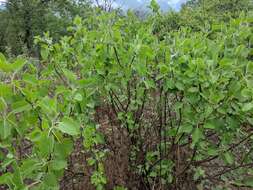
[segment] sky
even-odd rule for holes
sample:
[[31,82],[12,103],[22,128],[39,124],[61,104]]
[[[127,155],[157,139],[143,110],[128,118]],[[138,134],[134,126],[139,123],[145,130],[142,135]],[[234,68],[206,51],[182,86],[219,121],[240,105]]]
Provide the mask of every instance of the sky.
[[[126,10],[130,8],[135,9],[145,9],[149,4],[150,0],[115,0],[115,2],[114,6],[118,7],[118,6]],[[186,2],[188,0],[157,0],[162,10],[169,10],[167,9],[171,8],[175,10],[179,10],[182,4]],[[0,0],[0,3],[3,2],[7,1],[5,0]]]
[[[149,4],[150,0],[116,0],[116,5],[118,5],[124,9],[132,8],[135,9],[145,9]],[[162,10],[169,10],[167,9],[171,8],[175,10],[179,10],[182,4],[186,2],[188,0],[157,0]]]

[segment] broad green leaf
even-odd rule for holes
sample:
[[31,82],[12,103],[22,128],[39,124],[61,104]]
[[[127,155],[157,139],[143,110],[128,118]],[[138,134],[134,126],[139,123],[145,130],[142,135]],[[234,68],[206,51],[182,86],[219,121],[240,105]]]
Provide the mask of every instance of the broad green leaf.
[[187,133],[188,134],[192,132],[193,128],[193,126],[189,124],[188,125],[186,124],[184,125],[182,125],[179,129],[179,133]]
[[0,62],[0,71],[6,72],[7,73],[12,71],[12,67],[11,64],[3,62]]
[[47,60],[47,59],[49,55],[49,50],[47,48],[43,48],[40,53],[43,60]]
[[201,129],[197,128],[196,128],[192,134],[192,144],[193,146],[197,144],[201,139],[203,137],[203,133]]
[[65,76],[66,76],[69,81],[77,82],[75,81],[77,81],[77,77],[76,73],[73,72],[73,71],[66,69],[62,69]]
[[184,84],[182,82],[178,81],[176,81],[175,85],[179,91],[180,90],[183,91],[184,89]]
[[44,131],[40,133],[38,137],[36,142],[35,142],[38,153],[42,158],[45,158],[49,156],[52,152],[54,148],[54,139],[51,135],[50,137],[46,131]]
[[9,72],[16,71],[16,72],[23,68],[23,67],[26,63],[27,61],[25,59],[21,58],[17,58],[14,62],[15,63],[8,63],[4,57],[3,55],[0,55],[1,56],[0,61],[0,70],[4,71],[5,72]]
[[223,67],[228,66],[234,63],[234,60],[228,58],[224,58],[218,63]]
[[175,88],[175,84],[174,81],[173,81],[169,79],[168,81],[167,79],[165,86],[167,90],[173,90]]
[[73,142],[69,139],[65,139],[61,140],[61,142],[56,142],[55,144],[55,148],[54,152],[58,160],[66,160],[70,153],[72,152],[73,148]]
[[26,111],[26,112],[32,109],[32,107],[29,103],[24,100],[22,101],[20,101],[13,103],[13,111],[9,114],[15,114]]
[[145,80],[144,83],[147,89],[155,88],[155,82],[152,80]]
[[147,66],[143,63],[139,63],[135,65],[135,68],[137,72],[140,76],[145,77],[147,75],[148,69],[147,71]]
[[32,85],[36,85],[38,82],[37,78],[35,78],[37,77],[31,74],[27,74],[27,73],[23,75],[23,81],[24,81]]
[[58,181],[56,175],[52,173],[46,173],[45,177],[44,178],[44,184],[48,187],[53,188],[58,187]]
[[212,123],[210,122],[208,122],[204,124],[204,128],[209,129],[215,129],[215,125]]
[[62,132],[70,135],[75,136],[80,134],[80,124],[72,119],[67,117],[66,117],[57,125],[59,126],[55,128],[59,130]]
[[251,103],[246,103],[242,106],[242,110],[243,112],[247,112],[253,109],[253,102],[249,102]]
[[13,71],[17,71],[21,70],[26,63],[27,61],[25,59],[21,58],[17,58],[13,64],[12,65],[12,69]]
[[45,114],[51,115],[55,115],[57,112],[57,102],[55,98],[50,98],[47,96],[43,98],[43,100],[42,98],[38,104],[42,109]]
[[79,93],[77,93],[76,95],[75,93],[74,100],[75,100],[79,102],[81,102],[83,100],[83,96]]
[[41,164],[38,160],[30,158],[29,159],[23,160],[22,165],[20,167],[21,172],[23,177],[30,177],[33,173],[34,172],[42,167],[42,162]]
[[252,93],[250,89],[245,88],[245,89],[242,90],[241,93],[242,96],[247,98],[250,97],[251,97]]
[[53,160],[50,164],[52,169],[58,171],[58,170],[62,170],[66,168],[67,166],[67,161],[65,160]]
[[11,173],[7,173],[0,175],[0,185],[10,184],[11,182],[11,180],[13,176]]

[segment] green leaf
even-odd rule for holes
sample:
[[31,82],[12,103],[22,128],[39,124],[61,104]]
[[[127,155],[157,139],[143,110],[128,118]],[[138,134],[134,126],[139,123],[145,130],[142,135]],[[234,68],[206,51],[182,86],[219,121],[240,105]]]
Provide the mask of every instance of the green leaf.
[[201,167],[197,167],[199,168],[196,168],[193,178],[195,180],[199,179],[201,177],[205,176],[205,169],[204,171]]
[[243,181],[244,185],[249,186],[247,187],[252,187],[253,189],[253,177],[250,177],[248,178]]
[[80,124],[73,120],[73,119],[66,117],[61,121],[63,122],[60,122],[57,128],[55,129],[57,129],[64,133],[68,134],[72,136],[75,136],[80,134]]
[[22,58],[18,58],[13,62],[15,63],[8,63],[4,57],[3,54],[0,54],[0,70],[2,70],[4,72],[9,72],[16,71],[16,72],[23,68],[23,67],[26,63],[26,60]]
[[19,101],[14,103],[13,104],[13,110],[10,114],[10,115],[13,114],[22,113],[20,112],[28,111],[32,109],[32,106],[28,103],[25,101]]
[[200,90],[196,87],[192,87],[188,89],[188,92],[194,93],[199,91]]
[[159,4],[155,1],[157,0],[151,0],[150,7],[154,12],[158,12],[160,8]]
[[48,132],[44,131],[39,134],[37,139],[36,140],[35,145],[36,143],[36,150],[37,150],[39,155],[42,157],[47,157],[52,153],[54,146],[54,138],[52,136],[48,136]]
[[250,98],[252,94],[250,89],[245,88],[245,89],[242,90],[241,93],[242,96],[248,98],[249,96]]
[[27,74],[27,73],[23,75],[23,81],[32,85],[36,85],[38,82],[37,78],[35,78],[37,77],[31,74]]
[[2,174],[0,177],[0,185],[10,184],[12,178],[12,174],[8,173],[4,173],[6,174]]
[[224,155],[225,162],[231,165],[232,164],[234,163],[234,158],[232,154],[228,152],[227,151]]
[[47,59],[49,55],[49,50],[47,48],[43,48],[40,53],[43,60],[47,60]]
[[159,65],[160,69],[160,73],[163,74],[167,74],[169,71],[169,67],[167,65],[163,64]]
[[75,100],[79,102],[81,102],[83,99],[82,95],[80,93],[76,93],[78,94],[75,94],[74,99]]
[[52,173],[48,173],[45,175],[44,182],[47,187],[50,187],[50,189],[53,187],[57,187],[58,186],[58,182],[56,176]]
[[247,118],[247,120],[253,127],[253,118]]
[[177,81],[175,84],[175,85],[179,91],[180,90],[183,91],[184,89],[184,84],[181,82]]
[[204,124],[204,128],[209,129],[215,129],[215,125],[212,123],[210,122],[208,122]]
[[0,60],[0,71],[6,72],[7,73],[12,71],[12,67],[11,64],[5,62],[1,62]]
[[89,166],[93,166],[96,162],[96,160],[92,158],[88,158],[87,161],[87,162]]
[[14,162],[12,166],[13,166],[14,171],[12,181],[13,179],[13,182],[18,189],[23,189],[24,186],[23,181],[21,174],[20,168],[19,167],[17,163],[18,162]]
[[22,161],[22,165],[20,167],[21,172],[23,177],[29,177],[34,173],[32,172],[36,172],[36,170],[40,169],[40,164],[42,165],[42,163],[38,163],[40,162],[38,160],[30,158],[27,159]]
[[75,81],[77,81],[77,77],[76,73],[73,72],[73,71],[66,69],[62,69],[65,76],[66,76],[69,81],[77,82]]
[[208,147],[207,152],[208,155],[210,156],[214,156],[218,154],[218,149],[210,147]]
[[247,68],[247,72],[251,74],[253,74],[253,62],[252,61],[248,63]]
[[104,144],[105,142],[104,137],[101,133],[97,132],[95,136],[94,141],[96,144]]
[[227,58],[223,58],[219,63],[221,66],[226,67],[224,66],[228,66],[232,64],[233,64],[234,60]]
[[6,64],[7,61],[4,55],[0,52],[0,64],[3,64],[1,63]]
[[175,86],[174,80],[173,82],[170,78],[168,81],[167,79],[165,86],[167,91],[168,90],[172,90],[176,87]]
[[137,72],[140,76],[145,77],[146,76],[148,71],[147,72],[147,68],[146,65],[142,63],[139,63],[135,65],[135,68]]
[[58,171],[58,170],[62,170],[66,168],[67,166],[67,161],[65,160],[53,160],[50,164],[52,169]]
[[68,139],[65,139],[61,140],[61,142],[56,142],[55,144],[55,148],[54,152],[57,157],[58,160],[66,160],[70,153],[72,152],[73,148],[73,144],[72,140]]
[[155,82],[152,80],[145,80],[144,83],[146,88],[148,89],[155,88]]
[[0,119],[0,138],[4,139],[8,138],[11,134],[11,130],[12,128],[6,120],[4,119],[2,122]]
[[17,58],[13,64],[12,65],[12,69],[17,72],[17,71],[21,70],[26,63],[27,61],[25,59],[21,58]]
[[242,110],[243,112],[247,112],[253,109],[253,103],[251,102],[249,103],[247,103],[242,106]]
[[188,125],[186,124],[187,125],[182,125],[179,129],[179,133],[187,133],[188,134],[192,132],[193,128],[193,126],[189,124]]
[[76,16],[74,20],[74,24],[78,26],[80,26],[82,22],[82,18],[80,16]]
[[192,134],[192,144],[193,146],[197,144],[201,139],[203,136],[202,130],[198,128],[196,128]]
[[43,100],[42,98],[38,104],[42,109],[45,114],[50,114],[55,115],[57,112],[57,103],[56,99],[50,98],[46,96],[45,98],[44,96]]

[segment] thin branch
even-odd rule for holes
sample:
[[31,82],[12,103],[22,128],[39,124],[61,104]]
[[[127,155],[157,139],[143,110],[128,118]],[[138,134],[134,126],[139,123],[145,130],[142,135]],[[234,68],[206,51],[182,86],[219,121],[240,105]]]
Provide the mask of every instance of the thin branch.
[[[233,171],[244,167],[253,167],[253,163],[247,163],[249,164],[245,164],[237,166],[233,168],[226,169],[217,174],[216,174],[212,176],[208,176],[212,178],[220,177],[220,176]],[[205,179],[204,177],[203,179]]]
[[[247,140],[253,136],[253,133],[250,134],[239,142],[230,146],[227,150],[223,151],[226,152],[230,151],[232,150],[239,146]],[[205,159],[200,161],[197,161],[196,160],[195,165],[203,164],[201,163],[209,162],[213,160],[218,158],[219,156],[220,155],[215,155],[217,156],[214,156],[210,158]]]
[[121,68],[123,68],[123,67],[119,58],[119,57],[116,47],[113,47],[114,52],[116,57],[116,59]]

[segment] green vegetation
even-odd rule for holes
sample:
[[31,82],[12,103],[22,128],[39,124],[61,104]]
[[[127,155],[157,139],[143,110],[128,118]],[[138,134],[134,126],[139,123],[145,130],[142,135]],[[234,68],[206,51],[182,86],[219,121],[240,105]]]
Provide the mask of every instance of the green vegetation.
[[44,34],[43,32],[49,31],[52,36],[56,40],[65,34],[67,34],[66,28],[70,25],[73,19],[77,14],[84,17],[89,14],[90,5],[87,1],[83,0],[77,2],[68,0],[58,0],[54,1],[48,0],[8,0],[6,5],[6,9],[0,11],[1,16],[0,27],[0,40],[1,38],[0,50],[15,56],[23,53],[31,55],[38,54],[38,51],[33,42],[35,36]]
[[[161,13],[156,2],[152,0],[150,8],[153,12],[140,20],[131,10],[125,15],[118,10],[110,11],[93,7],[89,3],[75,4],[70,15],[65,12],[61,17],[47,11],[61,6],[49,3],[42,6],[36,6],[43,14],[37,10],[33,12],[44,16],[33,15],[27,26],[23,24],[24,17],[7,18],[0,22],[0,26],[12,22],[19,23],[21,27],[15,28],[16,24],[11,24],[5,29],[1,27],[1,47],[9,46],[12,55],[23,53],[16,57],[0,54],[0,182],[3,188],[17,190],[53,190],[62,189],[61,180],[69,166],[69,157],[75,149],[77,141],[81,141],[82,150],[87,156],[85,166],[91,168],[90,181],[96,190],[111,189],[117,190],[132,189],[167,189],[171,190],[196,189],[212,189],[216,190],[253,188],[253,44],[253,15],[251,1],[190,1],[178,12]],[[109,174],[112,167],[118,172],[116,162],[108,166],[110,159],[126,157],[127,180],[121,183],[112,181]],[[119,142],[115,136],[122,138],[124,151],[116,147]],[[106,127],[98,118],[102,110],[106,110],[102,115],[103,120],[107,120]],[[32,41],[35,35],[41,34],[46,30],[51,31],[52,36],[47,32]],[[75,17],[71,27],[70,20],[77,12],[80,16]],[[13,30],[22,33],[21,41]],[[40,53],[37,57],[32,53],[39,51],[34,47],[39,47]],[[11,9],[0,12],[6,16]],[[24,32],[29,24],[31,33]],[[22,48],[29,49],[28,54],[24,54]],[[88,11],[81,15],[84,6]],[[65,32],[65,25],[70,25]],[[24,155],[20,150],[26,151]]]

